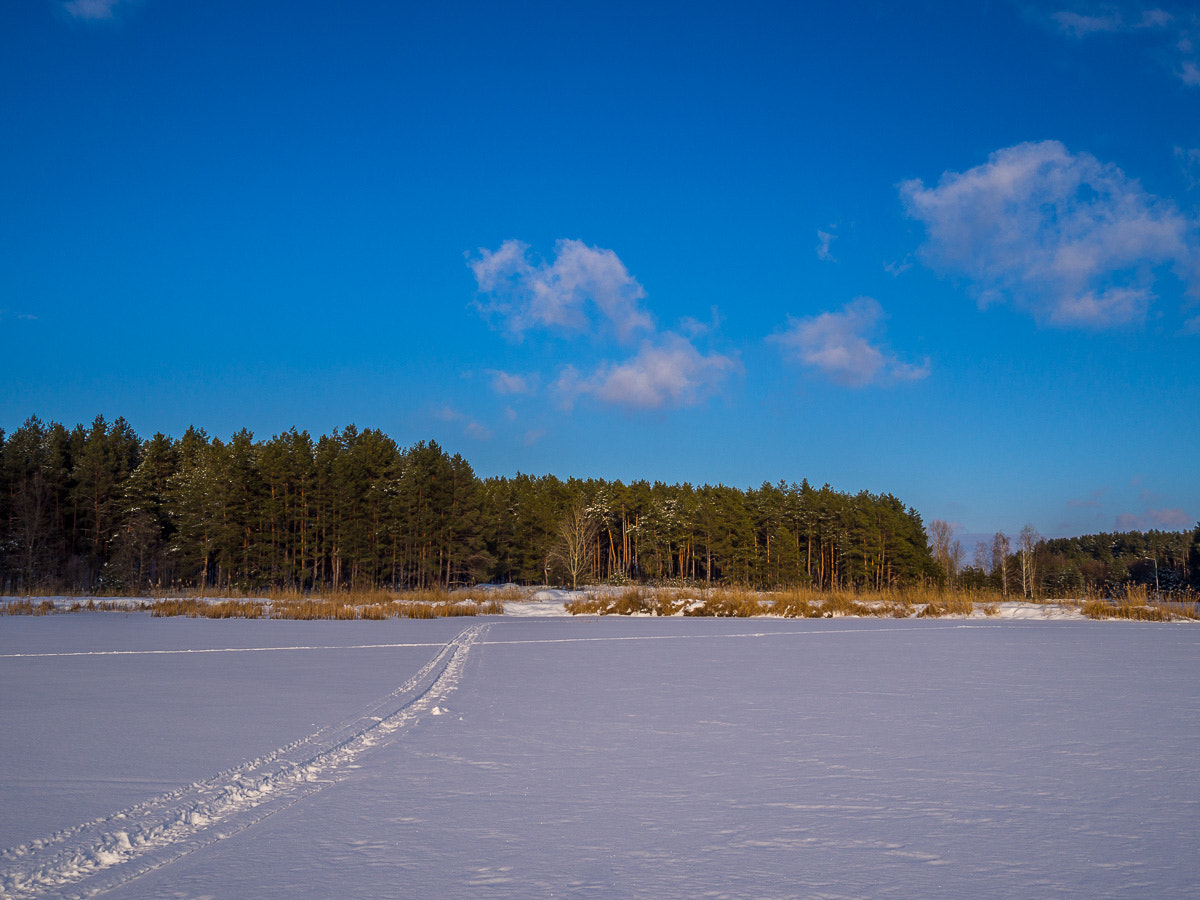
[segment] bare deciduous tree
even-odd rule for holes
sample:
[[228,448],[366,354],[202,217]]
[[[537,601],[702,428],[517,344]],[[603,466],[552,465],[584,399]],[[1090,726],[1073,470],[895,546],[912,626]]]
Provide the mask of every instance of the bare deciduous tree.
[[986,575],[992,571],[990,565],[991,553],[991,549],[986,541],[977,541],[975,546],[973,564],[980,572]]
[[1010,543],[1008,537],[1002,533],[996,532],[992,542],[992,572],[999,571],[1000,575],[1003,594],[1007,597],[1008,589],[1008,558],[1010,550]]
[[965,556],[965,551],[960,541],[956,539],[950,544],[948,559],[949,563],[948,576],[952,585],[957,583],[958,576],[962,569]]
[[[955,563],[951,541],[953,526],[949,523],[938,518],[930,522],[928,530],[934,558],[942,566],[948,581],[952,581],[954,575]],[[961,555],[961,545],[958,551]]]
[[1036,551],[1041,538],[1033,524],[1026,524],[1020,533],[1018,549],[1020,560],[1022,587],[1023,592],[1026,597],[1033,597],[1036,593]]
[[593,556],[593,548],[598,532],[598,526],[587,506],[577,502],[557,525],[558,540],[551,553],[551,559],[561,564],[569,575],[572,589],[576,589],[580,576],[590,573]]

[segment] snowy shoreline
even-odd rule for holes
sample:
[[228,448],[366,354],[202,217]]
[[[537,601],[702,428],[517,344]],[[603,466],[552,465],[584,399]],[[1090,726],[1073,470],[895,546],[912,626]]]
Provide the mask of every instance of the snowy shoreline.
[[[123,613],[148,612],[149,605],[159,601],[181,599],[213,605],[230,602],[240,603],[248,601],[246,597],[217,595],[204,597],[165,594],[153,596],[98,597],[58,595],[41,597],[0,596],[0,615],[9,604],[32,603],[35,608],[33,615],[72,613],[87,611]],[[1035,602],[1010,600],[978,605],[969,613],[941,612],[937,618],[947,620],[980,620],[1101,621],[1084,614],[1082,600],[1063,598]],[[575,590],[541,587],[522,589],[522,599],[501,600],[504,617],[562,617],[593,616],[597,613],[570,613],[566,606],[573,601],[615,594],[624,589],[605,586],[591,586]],[[662,618],[692,616],[699,600],[689,603],[684,599],[679,610],[668,616],[643,612],[611,614],[629,618]],[[820,618],[878,618],[883,614],[859,615],[833,610]],[[741,618],[785,619],[793,617],[765,612]],[[901,618],[917,618],[923,607],[918,604],[909,616],[883,616]],[[1165,620],[1171,622],[1191,622],[1197,620],[1182,617]],[[261,601],[268,610],[271,601]],[[1103,621],[1121,620],[1117,616]],[[686,595],[687,591],[671,590]],[[477,587],[473,593],[482,593]]]

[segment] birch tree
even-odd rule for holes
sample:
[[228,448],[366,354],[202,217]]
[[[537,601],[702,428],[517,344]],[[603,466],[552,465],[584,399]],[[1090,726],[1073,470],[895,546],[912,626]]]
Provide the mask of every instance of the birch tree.
[[585,503],[578,499],[570,508],[566,514],[559,522],[557,528],[558,539],[551,552],[551,558],[563,566],[570,578],[572,590],[576,590],[580,576],[590,573],[593,556],[592,550],[598,535],[598,526]]

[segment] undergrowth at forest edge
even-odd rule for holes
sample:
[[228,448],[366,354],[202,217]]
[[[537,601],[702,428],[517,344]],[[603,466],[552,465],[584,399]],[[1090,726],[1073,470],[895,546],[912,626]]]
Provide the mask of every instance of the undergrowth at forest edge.
[[[744,588],[659,587],[633,586],[622,589],[590,589],[563,604],[570,615],[647,615],[651,616],[828,618],[841,617],[937,618],[945,616],[998,615],[1000,604],[1017,599],[989,590],[947,590],[931,587],[889,591],[823,591],[813,588],[761,591]],[[89,598],[60,608],[50,599],[21,598],[0,603],[0,615],[45,615],[60,612],[95,611],[147,611],[156,617],[322,620],[380,620],[392,618],[426,619],[503,614],[505,602],[529,600],[530,589],[512,587],[449,591],[434,589],[394,593],[379,589],[340,592],[324,597],[304,595],[301,591],[277,591],[241,597],[206,598],[199,595],[130,601]],[[1088,618],[1151,621],[1200,620],[1200,606],[1195,595],[1152,596],[1144,586],[1132,585],[1118,597],[1087,596],[1078,600],[1057,600],[1037,605],[1077,610]]]
[[[658,589],[635,587],[615,593],[588,592],[564,605],[572,615],[676,615],[722,617],[777,616],[791,618],[829,618],[840,616],[909,618],[933,618],[945,616],[971,616],[977,609],[989,617],[999,614],[999,605],[1012,599],[997,592],[973,590],[955,591],[921,588],[898,591],[863,592],[798,589],[766,592],[729,588],[694,590],[680,588]],[[1200,610],[1192,598],[1165,600],[1151,599],[1135,588],[1119,599],[1053,600],[1052,605],[1062,608],[1077,608],[1089,618],[1123,618],[1157,621],[1200,619]]]
[[57,612],[102,611],[149,611],[152,617],[164,617],[317,620],[380,620],[392,618],[426,619],[486,615],[499,615],[503,613],[502,595],[497,591],[478,597],[432,590],[394,594],[372,590],[365,592],[342,592],[327,598],[302,596],[297,592],[277,592],[261,597],[207,599],[200,597],[180,597],[124,602],[89,599],[87,603],[77,601],[62,609],[57,608],[52,600],[43,600],[37,603],[27,598],[0,604],[0,614],[17,615],[41,615]]

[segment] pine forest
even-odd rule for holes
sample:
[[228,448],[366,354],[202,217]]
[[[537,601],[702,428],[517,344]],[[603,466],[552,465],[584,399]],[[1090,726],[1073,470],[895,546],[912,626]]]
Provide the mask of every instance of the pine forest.
[[[920,515],[891,494],[849,493],[787,480],[746,490],[723,486],[568,479],[547,475],[479,478],[465,459],[427,441],[404,449],[383,432],[349,426],[315,439],[294,429],[263,442],[244,429],[225,442],[193,427],[177,440],[160,433],[142,440],[122,418],[68,428],[31,417],[16,432],[0,435],[0,592],[143,593],[176,590],[225,591],[450,588],[484,582],[575,585],[590,579],[615,583],[708,583],[763,588],[806,586],[822,589],[886,590],[927,583],[980,584],[1029,595],[1133,581],[1181,589],[1200,580],[1200,526],[1193,532],[1066,539],[1013,548],[968,566],[928,536]],[[1028,563],[1027,580],[1015,572]]]

